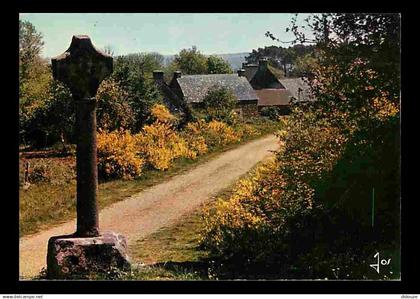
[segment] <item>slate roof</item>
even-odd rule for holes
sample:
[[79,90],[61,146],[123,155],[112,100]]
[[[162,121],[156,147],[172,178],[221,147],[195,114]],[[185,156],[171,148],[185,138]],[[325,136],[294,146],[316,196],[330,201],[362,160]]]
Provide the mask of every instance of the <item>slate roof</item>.
[[282,79],[279,79],[280,83],[284,86],[285,89],[289,90],[292,95],[298,102],[303,101],[313,101],[314,99],[311,93],[309,85],[301,78],[286,78]]
[[259,66],[257,70],[250,81],[251,86],[255,89],[263,89],[267,88],[271,89],[276,88],[282,88],[282,85],[280,84],[278,79],[267,66]]
[[258,65],[256,64],[248,64],[243,67],[243,68],[245,71],[245,76],[249,82],[250,81],[251,81],[253,77],[257,71],[258,69]]
[[246,77],[241,77],[236,74],[210,74],[206,75],[184,75],[181,77],[176,79],[181,89],[184,96],[184,100],[188,103],[196,102],[201,102],[206,95],[209,89],[214,86],[225,87],[231,89],[238,99],[240,101],[257,100],[258,98],[255,92],[252,88]]
[[292,97],[292,95],[289,90],[285,89],[259,89],[261,90],[256,90],[256,92],[259,98],[258,102],[258,106],[287,106]]

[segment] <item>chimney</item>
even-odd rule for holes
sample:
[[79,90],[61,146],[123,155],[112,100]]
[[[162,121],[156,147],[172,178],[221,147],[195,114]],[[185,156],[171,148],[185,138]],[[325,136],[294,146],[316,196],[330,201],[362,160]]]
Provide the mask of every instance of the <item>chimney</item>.
[[164,72],[160,70],[157,70],[153,71],[153,79],[156,81],[163,81],[164,79]]
[[268,62],[269,61],[265,58],[261,59],[259,61],[259,68],[267,68]]
[[245,70],[243,69],[239,69],[237,72],[239,77],[244,77],[245,75]]
[[181,71],[175,71],[173,74],[173,79],[181,78]]

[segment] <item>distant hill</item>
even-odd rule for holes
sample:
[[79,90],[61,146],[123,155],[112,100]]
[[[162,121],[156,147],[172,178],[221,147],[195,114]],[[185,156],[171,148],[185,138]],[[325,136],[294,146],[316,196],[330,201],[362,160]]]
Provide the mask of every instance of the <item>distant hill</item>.
[[245,58],[247,56],[251,53],[242,53],[222,54],[216,54],[216,56],[220,57],[227,61],[231,66],[234,71],[238,70],[238,69],[242,68],[242,63],[246,61]]
[[[228,62],[234,71],[239,70],[242,66],[242,62],[245,62],[245,57],[249,55],[251,53],[244,52],[242,53],[236,53],[220,54],[216,54],[214,55],[222,58]],[[164,55],[165,59],[165,63],[166,65],[170,63],[174,58],[174,55]]]

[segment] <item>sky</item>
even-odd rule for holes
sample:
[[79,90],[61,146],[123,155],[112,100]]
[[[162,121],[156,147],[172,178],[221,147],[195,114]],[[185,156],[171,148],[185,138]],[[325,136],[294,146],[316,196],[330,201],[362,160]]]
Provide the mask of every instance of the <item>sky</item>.
[[[68,47],[73,35],[88,34],[94,45],[100,50],[109,45],[113,50],[115,55],[124,55],[129,53],[148,52],[158,52],[164,55],[172,55],[178,53],[181,49],[190,48],[194,45],[204,54],[217,54],[249,52],[260,47],[275,45],[287,46],[290,44],[280,44],[265,36],[265,32],[270,31],[282,40],[288,41],[293,39],[293,35],[286,31],[294,14],[283,13],[145,13],[20,13],[20,19],[31,22],[42,35],[45,44],[41,55],[45,57],[54,57],[64,52]],[[298,20],[303,20],[307,14],[299,14]]]

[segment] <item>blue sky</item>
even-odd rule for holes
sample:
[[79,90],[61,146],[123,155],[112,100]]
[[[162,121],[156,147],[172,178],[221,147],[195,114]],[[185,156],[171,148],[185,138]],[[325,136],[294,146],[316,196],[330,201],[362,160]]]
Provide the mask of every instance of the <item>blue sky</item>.
[[[62,14],[54,13],[21,13],[19,19],[30,21],[43,36],[45,44],[42,55],[48,57],[59,55],[67,49],[73,35],[86,34],[90,36],[95,46],[102,49],[106,46],[111,46],[116,55],[140,52],[158,52],[164,55],[175,54],[184,48],[189,48],[194,45],[204,54],[215,54],[249,52],[259,47],[279,44],[266,37],[265,32],[269,30],[283,40],[291,40],[293,35],[284,31],[290,24],[293,14],[279,13],[149,13],[142,14],[138,13],[66,13]],[[299,20],[303,20],[306,14],[299,15]]]

